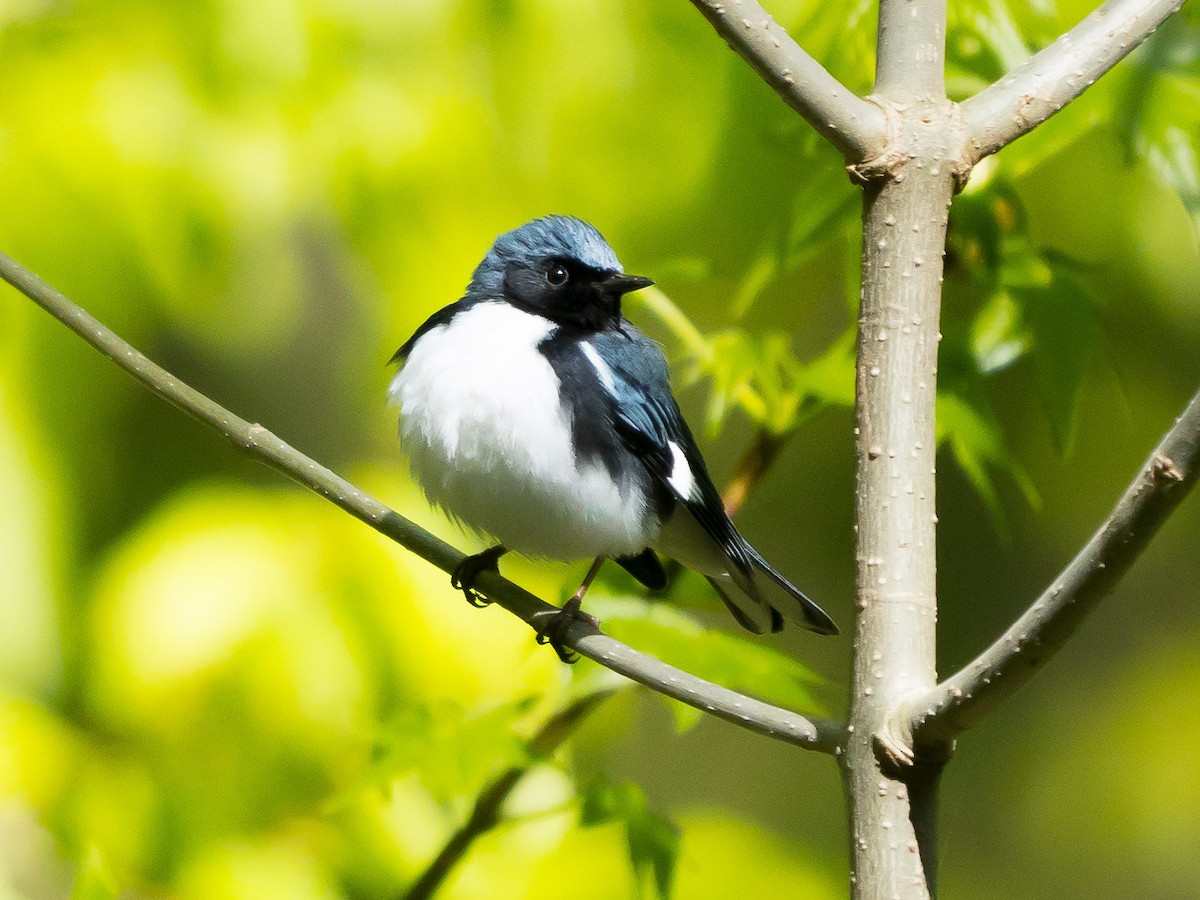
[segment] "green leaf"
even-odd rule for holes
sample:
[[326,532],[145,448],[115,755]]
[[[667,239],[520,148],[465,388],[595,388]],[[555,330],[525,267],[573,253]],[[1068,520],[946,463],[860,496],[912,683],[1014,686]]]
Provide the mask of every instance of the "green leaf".
[[[826,164],[817,166],[793,198],[793,209],[787,239],[788,253],[785,262],[786,271],[792,271],[822,249],[830,235],[836,235],[847,226],[860,227],[858,211],[860,203],[859,193],[837,169],[841,168],[840,161],[821,155],[815,158]],[[851,241],[857,252],[849,264],[853,271],[858,271],[860,264],[857,254],[859,241]],[[814,140],[818,137],[813,131],[805,132]]]
[[707,423],[714,432],[720,429],[729,408],[735,404],[743,409],[756,424],[776,435],[787,432],[795,426],[800,405],[806,395],[800,383],[803,366],[792,351],[790,336],[780,330],[752,335],[739,329],[730,329],[714,336],[712,343],[714,354],[706,373],[712,380],[710,412]]
[[773,248],[758,255],[743,277],[731,302],[731,312],[735,319],[743,318],[763,291],[777,276],[779,269],[778,252]]
[[768,417],[767,403],[754,386],[754,379],[761,366],[759,349],[754,338],[739,329],[727,329],[714,335],[710,342],[712,352],[707,360],[699,363],[699,371],[711,381],[710,395],[705,414],[705,427],[710,436],[718,435],[732,409],[741,406],[754,422],[761,423]]
[[627,837],[631,861],[636,872],[643,876],[647,872],[651,875],[659,897],[664,899],[670,896],[681,842],[681,831],[671,820],[647,809],[643,816],[627,823]]
[[1034,48],[1046,46],[1074,22],[1064,20],[1053,2],[1020,3],[1016,8],[1007,0],[964,0],[949,6],[947,20],[947,90],[954,99],[970,96],[1026,61]]
[[855,393],[856,328],[852,324],[843,333],[821,356],[806,365],[800,375],[799,384],[806,396],[818,402],[813,411],[828,406],[846,408],[853,406]]
[[650,878],[659,897],[665,898],[670,895],[680,844],[680,832],[677,826],[664,816],[650,809],[644,792],[639,785],[627,781],[613,782],[601,777],[591,784],[583,795],[580,812],[580,823],[586,827],[617,821],[624,825],[631,864],[640,879]]
[[[592,599],[591,611],[601,618],[607,631],[615,637],[686,671],[729,688],[751,694],[776,705],[803,712],[822,713],[823,709],[810,690],[824,681],[818,674],[794,658],[755,639],[705,627],[697,619],[675,606],[628,597],[600,597]],[[701,713],[672,699],[671,704],[677,727],[684,730],[699,721]],[[710,590],[700,578],[681,578],[671,590],[678,595],[685,591],[706,592]]]
[[979,311],[972,323],[970,336],[972,353],[979,371],[987,376],[1003,371],[1020,359],[1030,350],[1032,339],[1022,320],[1020,308],[1007,291],[1001,290],[994,293]]
[[612,821],[624,821],[631,817],[640,815],[647,807],[647,801],[641,788],[633,782],[613,782],[601,776],[589,785],[583,794],[580,810],[580,823],[587,827],[605,824]]
[[1072,451],[1076,426],[1078,401],[1084,379],[1097,355],[1101,343],[1100,308],[1097,299],[1065,261],[1058,261],[1051,269],[1051,280],[1047,283],[1012,287],[1011,293],[1021,310],[1021,316],[1027,325],[1032,339],[1032,356],[1040,401],[1048,416],[1057,448],[1065,456]]
[[530,711],[537,698],[530,697],[471,716],[454,704],[406,707],[389,721],[375,749],[375,759],[368,771],[367,783],[383,784],[401,775],[416,771],[427,790],[437,799],[447,801],[475,788],[503,767],[528,760],[527,747],[517,728],[519,719]]
[[957,463],[981,497],[999,533],[1008,536],[1007,524],[992,475],[992,469],[1008,473],[1014,480],[1031,507],[1040,506],[1040,498],[1029,476],[1007,449],[1002,439],[998,425],[990,415],[954,393],[940,391],[937,398],[937,438],[939,446],[948,446]]
[[1165,22],[1135,56],[1125,106],[1132,113],[1116,119],[1128,157],[1144,160],[1162,183],[1177,193],[1196,224],[1200,228],[1200,70],[1200,28],[1180,15]]
[[[943,343],[941,369],[949,392],[959,397],[980,396],[982,380],[1025,360],[1033,370],[1038,397],[1050,423],[1053,438],[1060,453],[1071,452],[1081,386],[1101,345],[1101,303],[1089,284],[1090,266],[1072,260],[1054,248],[1036,245],[1028,230],[1028,217],[1019,196],[1006,178],[997,178],[962,200],[963,215],[955,217],[950,237],[952,277],[957,280],[956,305],[948,302],[943,327],[947,340]],[[984,434],[996,427],[977,416],[967,432],[984,440],[960,441],[952,448],[970,478],[992,507],[995,499],[982,461],[1001,462],[994,450],[998,440]],[[975,304],[975,310],[968,320],[962,314]]]
[[[846,331],[825,354],[809,365],[802,363],[792,350],[790,334],[778,330],[754,334],[740,328],[727,328],[705,336],[663,292],[649,289],[637,300],[642,310],[655,317],[681,344],[685,354],[684,369],[679,382],[687,386],[706,378],[711,384],[704,417],[705,429],[710,436],[718,435],[733,412],[740,409],[755,424],[774,435],[787,434],[826,405],[852,406],[854,385],[853,328]],[[764,255],[748,274],[743,301],[749,303],[776,268],[775,258]]]
[[706,360],[712,352],[708,341],[690,319],[661,289],[650,287],[629,296],[626,301],[630,307],[648,313],[664,326],[683,347],[688,355],[700,360]]
[[873,70],[875,55],[875,25],[876,3],[871,0],[852,0],[852,3],[808,3],[801,7],[807,14],[790,25],[789,33],[803,35],[806,48],[817,58],[822,60],[849,89],[866,94],[870,86],[868,73]]

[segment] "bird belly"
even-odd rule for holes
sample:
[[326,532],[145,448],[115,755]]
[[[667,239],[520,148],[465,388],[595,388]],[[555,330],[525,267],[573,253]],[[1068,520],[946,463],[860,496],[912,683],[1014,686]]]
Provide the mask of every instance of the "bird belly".
[[645,548],[657,534],[643,495],[633,484],[619,483],[601,464],[578,465],[572,448],[570,417],[560,399],[558,377],[537,347],[555,327],[551,322],[503,303],[485,303],[470,308],[420,337],[391,385],[388,395],[400,409],[400,437],[414,477],[430,500],[473,529],[490,535],[510,549],[529,555],[564,560],[631,554]]

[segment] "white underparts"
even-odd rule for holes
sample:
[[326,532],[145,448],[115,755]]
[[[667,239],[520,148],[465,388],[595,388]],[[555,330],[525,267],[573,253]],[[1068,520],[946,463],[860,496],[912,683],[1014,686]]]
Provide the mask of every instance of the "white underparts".
[[[473,528],[493,537],[510,549],[530,555],[566,560],[637,553],[656,539],[658,530],[644,497],[633,485],[618,483],[598,461],[578,465],[572,448],[570,415],[561,404],[557,374],[537,346],[555,330],[553,322],[500,302],[487,302],[460,313],[448,324],[437,326],[420,337],[388,389],[391,402],[400,408],[400,437],[414,476],[430,500]],[[586,343],[583,350],[602,380],[613,375]]]

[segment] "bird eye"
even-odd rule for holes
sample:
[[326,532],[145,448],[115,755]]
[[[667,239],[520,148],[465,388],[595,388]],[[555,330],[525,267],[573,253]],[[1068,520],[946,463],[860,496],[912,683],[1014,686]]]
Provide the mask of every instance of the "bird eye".
[[547,281],[554,286],[561,286],[567,282],[569,274],[565,267],[557,263],[549,265],[545,276]]

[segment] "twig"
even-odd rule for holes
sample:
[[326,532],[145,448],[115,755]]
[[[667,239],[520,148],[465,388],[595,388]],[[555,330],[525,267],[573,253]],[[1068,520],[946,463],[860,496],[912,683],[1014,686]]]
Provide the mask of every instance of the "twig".
[[1199,391],[1147,460],[1101,527],[1036,602],[996,641],[967,666],[909,705],[913,740],[918,744],[951,740],[976,722],[1028,681],[1051,658],[1139,556],[1180,501],[1186,496],[1200,473],[1200,395]]
[[1032,129],[1076,98],[1101,76],[1138,46],[1165,20],[1181,8],[1183,0],[1109,0],[1068,32],[1007,75],[961,104],[961,113],[967,129],[970,164],[996,151]]
[[453,868],[466,854],[473,842],[500,823],[502,806],[520,781],[534,766],[551,756],[574,731],[577,725],[597,706],[616,691],[607,689],[581,697],[551,717],[527,743],[528,763],[511,767],[493,780],[481,791],[466,822],[452,835],[423,873],[403,896],[405,900],[426,900],[434,894]]
[[755,0],[691,0],[717,31],[784,101],[804,118],[854,165],[864,162],[882,153],[889,141],[887,116],[879,106],[858,96],[842,84],[792,39]]
[[[253,459],[262,462],[318,494],[442,570],[451,573],[466,556],[294,448],[263,427],[245,421],[164,370],[46,282],[1,252],[0,276],[161,397],[218,431]],[[845,729],[841,722],[805,717],[740,694],[691,675],[626,646],[580,620],[568,629],[565,643],[584,656],[651,689],[750,730],[809,749],[833,753],[842,745]],[[477,583],[486,596],[536,629],[543,620],[559,611],[496,573],[484,571]]]
[[741,508],[752,489],[767,472],[786,443],[792,432],[777,434],[761,428],[757,433],[752,444],[745,452],[735,467],[734,472],[721,497],[727,514],[733,519]]

